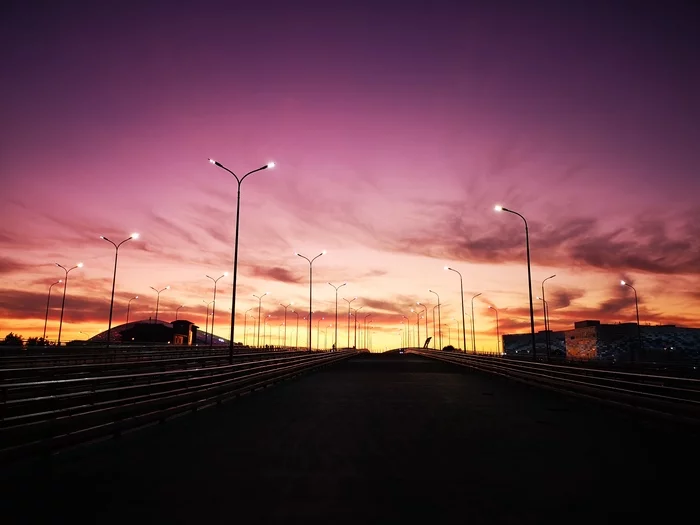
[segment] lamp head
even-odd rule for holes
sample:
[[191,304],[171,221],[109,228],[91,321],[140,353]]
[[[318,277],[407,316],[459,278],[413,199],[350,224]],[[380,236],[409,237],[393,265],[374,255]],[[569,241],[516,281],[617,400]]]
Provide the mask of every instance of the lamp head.
[[224,277],[228,276],[228,272],[227,271],[223,273]]
[[167,288],[165,289],[170,289],[170,285],[169,285],[165,287]]
[[138,299],[139,297],[140,296],[135,296],[134,299]]
[[78,268],[82,268],[84,266],[82,262],[79,262],[77,265]]
[[266,168],[271,169],[275,167],[276,165],[276,163],[274,162],[269,162],[266,166]]
[[622,280],[621,279],[620,284],[624,286],[625,284],[626,286],[626,281]]
[[500,205],[495,205],[494,210],[498,212],[502,211],[503,209],[504,208]]
[[64,281],[61,279],[59,279],[58,283],[62,283]]
[[140,234],[135,232],[136,233],[132,233],[131,236],[132,239],[137,240],[140,236]]
[[325,255],[327,252],[328,251],[324,250],[321,252],[321,255]]

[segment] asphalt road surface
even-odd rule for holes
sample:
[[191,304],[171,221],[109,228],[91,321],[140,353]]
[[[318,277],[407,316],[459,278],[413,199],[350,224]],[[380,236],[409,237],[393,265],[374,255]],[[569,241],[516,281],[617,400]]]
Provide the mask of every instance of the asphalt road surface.
[[457,523],[629,523],[659,519],[664,523],[695,521],[698,435],[688,429],[605,406],[412,355],[364,355],[251,395],[111,440],[71,450],[41,462],[28,462],[4,468],[0,477],[0,518],[3,524],[26,523],[322,523],[326,524]]

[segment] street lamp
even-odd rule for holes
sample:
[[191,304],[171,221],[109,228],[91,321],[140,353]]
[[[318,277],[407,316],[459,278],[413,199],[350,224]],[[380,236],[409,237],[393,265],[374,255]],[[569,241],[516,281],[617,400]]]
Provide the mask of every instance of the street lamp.
[[294,303],[289,303],[287,306],[280,304],[284,309],[284,345],[282,346],[286,347],[287,345],[286,333],[287,315],[287,308],[293,304]]
[[334,350],[337,351],[338,349],[338,340],[337,342],[338,336],[338,292],[339,288],[347,285],[347,282],[344,283],[336,287],[336,286],[329,282],[328,284],[332,286],[335,290],[335,329],[334,346]]
[[[263,346],[265,346],[268,344],[267,341],[267,321],[271,318],[271,314],[268,314],[265,318],[264,322],[263,323]],[[271,329],[270,331],[270,344],[271,342]]]
[[46,344],[46,333],[48,317],[51,292],[52,287],[63,282],[62,278],[50,285],[48,293],[46,311],[45,322],[43,334],[42,339],[44,340],[43,343]]
[[415,313],[417,317],[416,323],[417,327],[417,348],[420,348],[420,313],[412,308],[411,309],[411,313]]
[[366,347],[367,345],[367,318],[373,315],[371,313],[364,315],[364,345],[362,346]]
[[312,265],[315,260],[326,253],[326,250],[324,250],[312,259],[310,259],[305,256],[295,252],[295,256],[296,255],[308,261],[309,263],[309,273],[310,277],[309,286],[309,344],[308,342],[309,351],[311,351],[311,346],[312,314]]
[[[229,359],[232,364],[233,358],[234,334],[235,325],[236,305],[237,266],[238,258],[239,233],[240,211],[240,206],[241,184],[247,177],[253,173],[270,168],[274,168],[275,163],[271,162],[261,167],[247,173],[240,179],[235,173],[220,163],[210,158],[209,162],[233,175],[237,182],[237,196],[236,215],[235,238],[234,259],[233,272],[232,295],[231,320],[230,332],[229,355]],[[258,343],[259,341],[259,326],[258,328]]]
[[296,340],[295,345],[295,349],[298,349],[298,339],[299,319],[299,315],[297,311],[293,310],[292,313],[294,313],[296,316],[296,325],[295,336]]
[[[437,302],[438,314],[438,326],[439,346],[441,350],[442,348],[442,336],[441,325],[442,327],[441,318],[441,307],[440,298],[436,291],[430,290],[429,291],[429,292],[435,294],[437,298],[438,304]],[[433,318],[433,322],[434,324],[434,320]],[[434,310],[433,313],[434,315]]]
[[138,296],[133,296],[128,302],[127,313],[126,324],[130,323],[129,322],[130,306],[130,305],[132,301],[137,299],[140,297]]
[[176,310],[176,320],[178,320],[178,318],[179,310],[185,306],[183,305],[179,306]]
[[343,298],[348,304],[347,328],[347,348],[350,348],[349,339],[350,341],[350,336],[349,325],[351,313],[351,304],[353,301],[357,299],[357,297],[354,297],[354,298],[350,300]]
[[406,348],[410,347],[410,320],[406,315],[402,315],[403,318],[406,319],[407,324],[406,335]]
[[499,355],[501,354],[500,347],[500,338],[499,323],[499,319],[498,310],[493,306],[489,306],[489,310],[490,309],[494,310],[496,317],[497,340],[497,350]]
[[363,306],[360,307],[356,309],[353,309],[354,315],[354,339],[353,348],[356,349],[357,347],[357,312],[363,308]]
[[113,307],[115,288],[117,268],[118,254],[119,247],[123,244],[130,240],[139,238],[139,234],[134,232],[131,236],[117,244],[112,241],[104,236],[100,236],[100,238],[112,244],[115,248],[115,254],[113,278],[109,317],[107,336],[107,347],[109,347],[111,340],[111,328],[113,311]]
[[258,313],[257,332],[257,346],[259,349],[260,345],[260,329],[261,307],[261,302],[263,297],[267,295],[270,292],[266,292],[260,296],[253,294],[253,297],[256,297],[259,301]]
[[244,346],[248,345],[247,344],[247,324],[248,312],[254,308],[252,306],[252,308],[247,309],[244,315]]
[[[215,279],[206,274],[206,277],[210,279],[214,282],[214,290],[212,310],[212,323],[211,327],[212,331],[212,336],[210,336],[210,347],[214,346],[213,345],[213,337],[215,321],[215,310],[216,304],[215,302],[216,298],[217,284],[220,279],[227,276],[229,272],[224,272],[221,276]],[[233,331],[231,335],[233,337]],[[233,343],[231,341],[231,346]]]
[[202,302],[204,302],[206,306],[206,316],[205,337],[205,343],[204,341],[205,345],[207,341],[207,336],[208,334],[211,339],[211,335],[208,332],[209,307],[209,306],[214,301],[207,302],[206,300],[202,300]]
[[68,274],[74,269],[83,267],[83,263],[79,262],[74,267],[68,268],[58,263],[56,265],[64,270],[65,274],[64,283],[64,288],[62,302],[60,319],[59,326],[59,330],[57,343],[57,347],[60,347],[61,336],[65,302],[68,278]]
[[462,314],[463,320],[462,318],[463,337],[464,353],[466,353],[466,334],[465,319],[464,302],[463,281],[462,276],[460,272],[450,267],[446,266],[443,268],[446,270],[452,271],[458,274],[460,278],[461,301],[462,309]]
[[542,281],[541,290],[542,288],[542,296],[544,311],[545,334],[546,354],[549,361],[550,353],[550,344],[549,323],[549,319],[548,306],[545,300],[545,282],[550,279],[556,277],[556,274],[548,277]]
[[[636,289],[631,285],[622,279],[620,282],[622,286],[626,286],[630,288],[634,291],[637,323],[638,342],[640,353],[642,349],[642,342],[640,325],[639,314],[638,301],[638,297]],[[632,350],[631,355],[631,360],[635,362],[634,350]]]
[[[419,302],[415,303],[424,308],[425,316],[425,336],[427,340],[428,334],[428,320],[427,313],[428,313],[426,305]],[[419,342],[419,347],[421,346],[420,343],[420,339]]]
[[519,216],[523,221],[525,226],[526,240],[527,267],[528,273],[528,285],[529,299],[530,315],[531,333],[532,355],[533,360],[536,360],[536,342],[535,335],[534,314],[532,293],[531,272],[530,254],[529,235],[529,230],[527,221],[524,216],[519,213],[499,205],[496,205],[494,209],[497,211],[504,211]]
[[320,348],[320,341],[319,343],[320,335],[320,322],[326,318],[324,317],[323,317],[317,321],[317,350],[321,349]]
[[149,287],[152,289],[157,292],[157,305],[155,313],[155,321],[154,321],[157,325],[159,306],[159,297],[161,292],[166,290],[170,288],[170,286],[169,285],[164,288],[160,290],[158,290],[153,287]]
[[476,354],[476,347],[475,326],[474,303],[474,299],[483,294],[479,293],[472,297],[471,302],[471,309],[472,313],[471,318],[472,345],[473,353]]

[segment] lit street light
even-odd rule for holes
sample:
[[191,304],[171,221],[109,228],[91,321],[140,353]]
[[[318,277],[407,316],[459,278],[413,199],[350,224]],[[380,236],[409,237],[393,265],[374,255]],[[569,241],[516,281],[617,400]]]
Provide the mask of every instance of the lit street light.
[[126,323],[127,324],[129,323],[130,305],[132,301],[137,299],[140,297],[138,296],[133,296],[128,302],[127,312]]
[[548,361],[550,357],[550,345],[549,322],[549,315],[548,306],[545,299],[545,282],[557,276],[555,274],[549,277],[548,277],[542,281],[541,290],[542,288],[542,296],[544,311],[545,334],[546,354]]
[[410,320],[406,315],[402,315],[402,316],[406,321],[407,325],[406,332],[406,348],[410,348]]
[[462,276],[460,272],[450,267],[446,266],[443,268],[446,270],[452,271],[458,274],[460,278],[461,301],[462,309],[462,325],[463,337],[464,353],[466,353],[466,334],[465,319],[464,302],[463,281]]
[[287,306],[280,304],[284,309],[284,343],[282,346],[286,347],[287,345],[286,331],[287,321],[287,308],[293,304],[294,303],[289,303]]
[[257,346],[259,349],[260,345],[260,330],[261,308],[261,302],[263,297],[269,294],[269,292],[266,292],[260,296],[253,294],[253,297],[257,298],[259,301],[258,313],[257,332]]
[[[238,251],[239,241],[240,206],[241,184],[250,174],[270,168],[274,168],[275,163],[271,162],[261,167],[246,173],[243,177],[239,178],[234,172],[218,162],[210,158],[209,162],[233,175],[237,182],[237,197],[236,214],[234,259],[233,272],[232,295],[231,320],[230,332],[229,355],[230,364],[233,362],[234,332],[235,328],[236,302],[237,274]],[[258,327],[258,344],[259,342],[259,325]]]
[[296,320],[295,339],[295,349],[298,349],[298,340],[299,320],[299,315],[297,311],[293,310],[292,313],[296,314]]
[[183,305],[179,306],[176,310],[176,320],[178,320],[178,318],[179,310],[185,306]]
[[169,285],[164,288],[160,290],[158,290],[153,287],[149,287],[152,289],[157,292],[157,305],[155,313],[155,321],[154,321],[157,325],[159,306],[159,297],[161,292],[166,290],[170,288],[170,286]]
[[353,309],[354,315],[354,331],[353,348],[356,349],[357,347],[357,312],[363,308],[363,306],[360,307],[356,309]]
[[83,263],[79,262],[78,264],[70,268],[66,268],[66,267],[57,263],[55,265],[63,269],[65,273],[64,284],[64,288],[62,302],[60,319],[59,326],[59,330],[57,343],[57,347],[60,347],[63,317],[64,313],[65,301],[67,286],[68,278],[68,274],[74,269],[83,267]]
[[211,336],[208,331],[209,327],[208,323],[209,317],[209,305],[213,303],[213,301],[207,302],[207,301],[203,299],[202,302],[204,302],[206,306],[206,316],[205,337],[205,343],[204,341],[205,345],[207,341],[207,336],[208,334],[211,339]]
[[112,322],[113,308],[115,288],[117,268],[118,254],[119,247],[126,242],[130,240],[139,238],[139,233],[133,233],[130,237],[124,240],[117,244],[112,241],[104,236],[100,236],[100,238],[112,244],[115,248],[115,254],[113,278],[110,307],[107,336],[107,347],[109,347],[111,340],[111,326]]
[[498,310],[493,306],[489,306],[489,309],[495,310],[494,311],[496,315],[496,320],[497,340],[497,350],[499,355],[501,354],[500,345],[500,338],[499,323],[499,319]]
[[356,301],[357,297],[354,297],[354,298],[350,300],[343,298],[348,304],[347,328],[347,348],[350,348],[349,339],[350,341],[350,333],[349,326],[351,314],[351,304],[355,299]]
[[[634,291],[635,299],[635,303],[637,323],[637,329],[639,349],[641,353],[642,347],[642,342],[640,325],[639,314],[638,301],[638,297],[636,289],[631,285],[622,279],[620,282],[622,286],[626,286],[630,288]],[[635,359],[634,351],[632,348],[631,356],[631,360],[634,361]]]
[[[428,337],[428,312],[427,307],[426,305],[419,302],[415,303],[424,308],[425,316],[425,334],[426,340]],[[421,347],[422,346],[420,340],[419,341],[419,347]]]
[[504,211],[519,216],[523,221],[525,226],[527,263],[528,279],[529,305],[530,311],[531,336],[532,352],[532,359],[536,361],[536,343],[535,334],[534,315],[532,291],[531,274],[530,252],[529,237],[529,230],[527,221],[524,216],[519,213],[499,205],[496,205],[494,209],[497,211]]
[[326,318],[324,317],[323,317],[317,321],[317,350],[321,349],[320,348],[320,322]]
[[253,307],[252,307],[247,310],[246,311],[244,315],[244,346],[247,345],[247,326],[248,312],[251,312],[249,311],[255,308]]
[[309,263],[309,273],[310,277],[309,284],[309,339],[308,348],[311,352],[312,341],[311,343],[312,318],[312,266],[314,261],[318,258],[326,253],[325,249],[319,254],[312,259],[310,259],[305,256],[295,252],[295,256],[296,255],[308,261]]
[[[442,343],[442,336],[441,325],[442,327],[441,318],[441,307],[440,298],[438,294],[434,290],[429,290],[429,292],[435,294],[437,298],[438,318],[438,329],[439,345],[440,350],[443,348]],[[433,319],[433,324],[435,323],[434,318]],[[433,315],[434,317],[434,309],[433,311]],[[435,330],[434,332],[434,338],[435,336]]]
[[50,285],[48,293],[46,311],[45,322],[42,339],[44,340],[44,344],[46,344],[46,333],[48,317],[50,300],[51,294],[51,289],[57,284],[59,284],[63,282],[62,278]]
[[334,350],[337,351],[338,349],[338,340],[337,342],[338,336],[338,292],[339,288],[347,285],[347,282],[344,283],[336,287],[336,286],[329,282],[328,284],[332,286],[335,290],[335,329],[334,346]]
[[474,299],[483,294],[479,293],[472,297],[471,302],[471,309],[472,313],[471,318],[472,345],[473,353],[476,354],[476,345],[475,326],[474,303]]
[[206,277],[213,281],[214,285],[214,289],[212,311],[212,322],[211,324],[212,334],[210,337],[210,347],[214,346],[213,345],[213,338],[215,322],[216,295],[217,290],[217,286],[218,280],[227,276],[229,272],[224,272],[221,276],[215,279],[206,274]]
[[371,313],[364,315],[364,342],[363,347],[367,347],[367,318],[373,315]]
[[417,341],[416,339],[417,344],[417,348],[420,348],[420,313],[412,308],[411,309],[411,313],[415,313],[417,317],[416,323],[417,329]]

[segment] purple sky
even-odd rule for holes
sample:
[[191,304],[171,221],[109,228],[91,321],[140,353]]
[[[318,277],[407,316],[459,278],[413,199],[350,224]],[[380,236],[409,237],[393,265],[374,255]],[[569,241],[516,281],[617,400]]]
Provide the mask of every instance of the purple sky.
[[[350,283],[342,291],[372,316],[375,347],[397,346],[402,317],[419,301],[435,305],[434,289],[442,295],[444,323],[460,317],[458,276],[441,270],[447,263],[463,272],[466,299],[481,291],[475,310],[478,349],[495,350],[495,320],[487,305],[499,307],[502,331],[526,331],[528,311],[523,226],[517,217],[492,212],[496,202],[520,212],[530,221],[534,293],[545,276],[558,275],[547,283],[553,329],[562,329],[585,317],[613,322],[634,320],[633,296],[619,285],[620,277],[636,284],[643,322],[696,326],[700,307],[700,147],[699,9],[684,2],[658,4],[586,2],[104,2],[12,2],[0,11],[3,80],[0,84],[0,172],[4,188],[0,218],[0,333],[42,334],[48,285],[63,276],[54,265],[85,261],[85,268],[70,274],[63,338],[106,330],[114,252],[98,235],[120,240],[137,230],[142,238],[121,248],[114,321],[123,323],[127,299],[139,294],[131,309],[139,319],[153,315],[155,295],[148,287],[172,286],[160,299],[167,320],[181,303],[181,314],[203,326],[212,283],[203,275],[231,271],[236,184],[232,177],[206,162],[211,156],[241,175],[274,159],[277,167],[246,179],[242,192],[237,341],[243,339],[243,313],[257,302],[250,294],[271,291],[264,307],[277,327],[283,321],[280,303],[294,302],[303,316],[308,314],[308,265],[292,253],[329,253],[314,264],[314,307],[328,324],[336,296],[326,281]],[[231,277],[221,281],[217,333],[227,335]],[[62,289],[54,287],[48,335],[55,339]],[[343,341],[348,311],[340,317]]]

